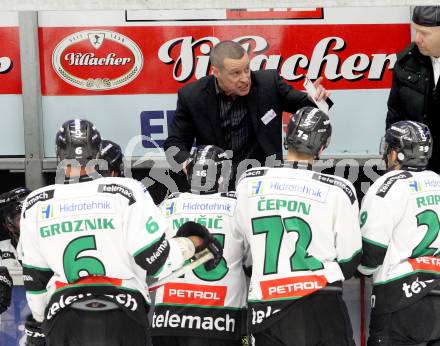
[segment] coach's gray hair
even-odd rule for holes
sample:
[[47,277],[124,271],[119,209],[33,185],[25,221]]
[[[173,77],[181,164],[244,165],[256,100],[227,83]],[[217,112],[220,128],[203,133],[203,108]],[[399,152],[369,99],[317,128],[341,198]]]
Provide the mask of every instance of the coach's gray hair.
[[241,59],[246,52],[241,45],[233,41],[227,40],[229,41],[223,41],[219,43],[211,50],[210,57],[210,61],[211,65],[222,69],[225,58],[234,59]]

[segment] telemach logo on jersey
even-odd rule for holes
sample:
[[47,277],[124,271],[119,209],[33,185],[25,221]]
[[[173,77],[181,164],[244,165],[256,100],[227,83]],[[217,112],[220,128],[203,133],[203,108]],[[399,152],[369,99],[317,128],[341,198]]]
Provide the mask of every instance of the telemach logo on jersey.
[[56,46],[52,55],[52,65],[57,75],[67,83],[79,88],[87,90],[98,91],[108,90],[118,88],[129,83],[139,75],[143,65],[143,56],[141,51],[137,44],[128,37],[114,31],[102,30],[86,30],[74,33],[66,37]]

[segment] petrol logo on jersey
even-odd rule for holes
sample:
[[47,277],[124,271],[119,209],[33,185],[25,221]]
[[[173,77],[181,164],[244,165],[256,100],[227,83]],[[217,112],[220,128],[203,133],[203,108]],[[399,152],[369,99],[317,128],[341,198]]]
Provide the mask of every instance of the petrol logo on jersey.
[[180,304],[185,304],[209,306],[224,306],[227,290],[227,286],[220,286],[200,285],[184,283],[169,283],[165,285],[164,290],[163,303]]
[[283,298],[297,299],[310,294],[326,286],[327,282],[326,278],[324,276],[311,275],[307,276],[291,277],[271,280],[263,281],[260,284],[263,300],[269,300]]
[[127,84],[134,80],[139,74],[142,69],[143,63],[143,56],[141,50],[135,42],[126,36],[114,31],[102,30],[86,30],[74,33],[66,37],[55,47],[52,57],[52,65],[54,70],[60,78],[69,84],[81,89],[96,91],[107,90],[118,88]]
[[440,273],[440,258],[439,258],[435,256],[424,256],[422,257],[421,257],[410,259],[408,261],[412,267],[414,271],[419,270]]

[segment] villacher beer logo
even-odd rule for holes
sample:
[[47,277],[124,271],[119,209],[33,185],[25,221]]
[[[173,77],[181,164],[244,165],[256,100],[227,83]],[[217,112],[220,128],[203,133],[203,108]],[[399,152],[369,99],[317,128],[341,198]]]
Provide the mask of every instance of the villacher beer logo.
[[128,37],[114,31],[102,30],[86,30],[71,34],[65,38],[56,46],[52,55],[52,65],[58,76],[66,82],[78,88],[94,91],[100,91],[118,88],[129,83],[139,75],[143,65],[143,56],[141,51],[137,44]]

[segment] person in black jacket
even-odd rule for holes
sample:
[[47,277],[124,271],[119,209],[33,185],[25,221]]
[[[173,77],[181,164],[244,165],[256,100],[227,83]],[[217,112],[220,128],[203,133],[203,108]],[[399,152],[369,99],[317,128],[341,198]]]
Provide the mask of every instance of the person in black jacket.
[[433,141],[433,154],[429,162],[428,168],[440,174],[440,138],[438,130],[440,123],[440,96],[438,84],[440,69],[440,6],[416,6],[413,13],[413,18],[415,33],[415,40],[404,50],[398,54],[393,73],[393,82],[388,101],[388,111],[386,121],[386,130],[395,122],[406,120],[411,120],[427,124],[431,130]]
[[[215,145],[225,150],[232,150],[232,170],[230,187],[234,189],[235,175],[249,168],[245,164],[239,165],[241,161],[251,159],[258,160],[259,165],[273,165],[274,159],[282,160],[282,112],[287,111],[293,113],[305,106],[314,106],[313,101],[308,98],[307,94],[292,88],[282,80],[276,70],[250,71],[248,54],[238,43],[231,41],[222,41],[211,50],[210,60],[213,74],[202,78],[181,88],[178,92],[177,107],[174,119],[168,130],[168,137],[165,142],[164,147],[169,162],[174,170],[185,169],[192,145]],[[329,94],[321,84],[322,77],[314,82],[316,89],[315,100],[321,100],[327,98]]]

